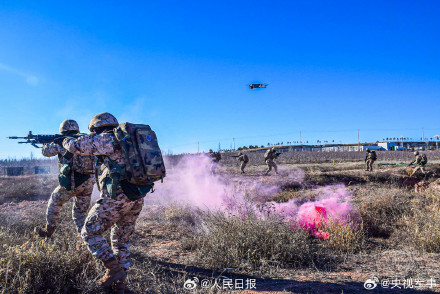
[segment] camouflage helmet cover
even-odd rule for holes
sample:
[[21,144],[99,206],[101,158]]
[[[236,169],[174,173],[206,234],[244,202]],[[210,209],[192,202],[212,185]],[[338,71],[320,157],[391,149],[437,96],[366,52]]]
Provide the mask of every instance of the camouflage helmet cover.
[[370,152],[370,149],[368,148],[365,150],[368,152]]
[[419,153],[420,152],[416,151],[415,150],[414,155],[419,155]]
[[275,151],[276,150],[274,146],[273,148],[272,146],[271,151]]
[[212,153],[213,153],[213,150],[212,149],[208,149],[210,150],[207,152]]
[[119,123],[115,116],[107,112],[103,112],[94,116],[91,120],[89,124],[89,130],[92,131],[96,128],[100,127],[109,126],[115,127],[119,125]]
[[66,119],[68,120],[65,120],[60,124],[59,131],[61,133],[74,131],[79,132],[79,128],[78,123],[74,120],[70,119]]

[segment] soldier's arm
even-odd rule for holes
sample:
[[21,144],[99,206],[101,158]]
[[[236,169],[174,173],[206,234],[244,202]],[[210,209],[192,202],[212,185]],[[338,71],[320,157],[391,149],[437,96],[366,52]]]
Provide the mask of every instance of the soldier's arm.
[[52,157],[57,155],[63,152],[64,151],[62,147],[59,145],[55,143],[47,143],[49,144],[44,144],[42,148],[42,155],[46,157]]
[[415,164],[419,164],[421,161],[422,157],[421,156],[417,156],[414,162]]
[[94,156],[101,155],[110,155],[114,153],[114,139],[112,135],[106,134],[100,135],[90,135],[82,136],[76,139],[74,138],[66,138],[63,142],[63,147],[70,152],[74,154],[81,155],[90,155]]

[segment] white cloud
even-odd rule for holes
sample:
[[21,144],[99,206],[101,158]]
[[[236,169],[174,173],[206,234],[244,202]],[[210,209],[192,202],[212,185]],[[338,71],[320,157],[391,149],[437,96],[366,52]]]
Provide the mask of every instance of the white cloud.
[[0,63],[0,70],[2,70],[19,76],[23,78],[25,78],[26,83],[31,86],[36,86],[39,84],[39,80],[36,76],[32,75],[26,73],[11,67]]

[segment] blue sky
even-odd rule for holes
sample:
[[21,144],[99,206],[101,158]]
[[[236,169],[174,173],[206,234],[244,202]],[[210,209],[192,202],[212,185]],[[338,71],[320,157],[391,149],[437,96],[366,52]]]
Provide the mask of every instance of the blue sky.
[[[232,138],[236,138],[236,146],[273,143],[299,140],[300,130],[303,141],[330,140],[337,142],[357,142],[357,128],[362,141],[375,141],[383,138],[400,136],[420,138],[424,127],[426,138],[440,133],[438,110],[440,98],[440,1],[194,1],[2,1],[0,7],[0,158],[29,156],[31,151],[38,154],[31,146],[18,144],[4,138],[9,135],[25,135],[30,129],[35,133],[56,133],[61,121],[67,118],[76,119],[84,132],[93,115],[105,111],[111,112],[122,122],[149,123],[157,133],[161,147],[166,152],[195,152],[199,141],[201,150],[231,147]],[[252,82],[269,83],[266,89],[251,91],[246,85]]]

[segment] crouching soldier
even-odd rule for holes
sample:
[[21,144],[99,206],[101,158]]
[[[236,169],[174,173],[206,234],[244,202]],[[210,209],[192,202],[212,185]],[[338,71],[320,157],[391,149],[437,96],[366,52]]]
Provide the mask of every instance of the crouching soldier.
[[[136,221],[142,209],[145,195],[153,188],[153,181],[163,178],[165,174],[165,168],[155,133],[146,125],[137,125],[127,123],[120,125],[117,120],[112,114],[104,112],[93,117],[89,125],[89,129],[92,133],[77,139],[68,138],[63,141],[64,148],[75,154],[97,156],[95,174],[100,192],[100,198],[90,211],[85,222],[81,235],[89,250],[96,258],[102,261],[106,269],[106,273],[98,282],[98,286],[107,289],[113,285],[117,293],[124,293],[126,276],[129,268],[132,264],[130,257],[130,238],[135,228]],[[111,246],[102,235],[111,228]],[[160,178],[153,178],[152,174],[161,173]],[[146,182],[142,185],[132,183],[140,180]]]
[[267,174],[274,168],[276,174],[278,174],[277,167],[276,163],[274,161],[280,154],[281,153],[277,153],[275,148],[274,147],[270,149],[269,149],[265,152],[264,157],[266,163],[268,167],[268,168],[265,173],[265,175],[269,175]]
[[[36,233],[41,237],[51,237],[54,232],[59,221],[62,206],[72,198],[74,199],[72,212],[73,220],[77,228],[78,234],[80,234],[86,217],[89,206],[94,183],[93,171],[94,157],[88,156],[75,155],[63,148],[61,142],[45,144],[42,148],[42,154],[47,157],[58,156],[58,162],[60,169],[59,180],[59,184],[52,193],[48,203],[46,215],[46,224],[45,228],[35,228]],[[79,133],[79,128],[77,122],[73,120],[64,120],[60,126],[60,133],[64,135],[71,135]]]
[[244,170],[246,166],[249,161],[249,159],[248,155],[241,152],[239,152],[238,155],[237,160],[241,162],[240,169],[242,174],[246,173],[245,172]]
[[365,159],[366,165],[366,171],[373,171],[373,163],[376,161],[377,157],[376,152],[373,150],[372,152],[368,147],[366,150],[366,153],[367,151]]
[[411,162],[408,166],[410,166],[414,164],[417,166],[415,167],[410,175],[411,177],[415,175],[419,170],[424,174],[425,174],[424,166],[426,165],[428,161],[427,158],[426,154],[421,154],[417,151],[415,151],[414,154],[416,156],[415,160]]

